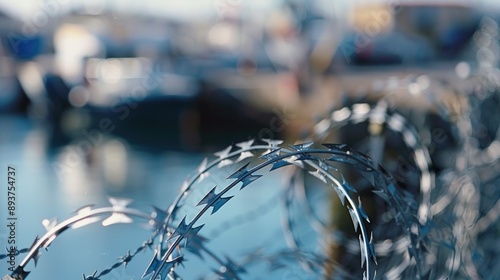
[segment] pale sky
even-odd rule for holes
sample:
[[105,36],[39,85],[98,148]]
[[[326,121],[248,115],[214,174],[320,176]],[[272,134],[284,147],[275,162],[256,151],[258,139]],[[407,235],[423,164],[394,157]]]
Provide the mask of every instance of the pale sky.
[[[190,18],[198,16],[212,16],[217,14],[217,8],[228,4],[252,5],[253,8],[264,9],[269,8],[285,0],[14,0],[0,0],[0,8],[21,19],[32,18],[43,9],[47,10],[47,13],[55,9],[60,13],[66,12],[72,8],[86,6],[90,9],[98,10],[106,7],[107,9],[117,13],[124,12],[138,12],[151,15],[166,16],[170,16],[180,18]],[[490,6],[500,7],[500,1],[496,0],[313,0],[303,0],[319,3],[326,9],[335,9],[338,17],[344,15],[343,11],[345,11],[350,5],[374,2],[387,1],[391,3],[406,2],[415,3],[427,1],[433,3],[441,2],[464,3],[475,3]]]
[[[131,11],[154,15],[164,15],[178,17],[191,17],[199,15],[204,15],[217,14],[216,10],[224,5],[233,4],[247,5],[251,4],[253,8],[264,9],[272,7],[282,1],[264,0],[103,0],[18,0],[14,1],[8,0],[0,0],[0,8],[5,10],[13,14],[17,17],[32,17],[41,10],[46,9],[55,9],[48,3],[56,3],[55,7],[60,12],[67,12],[70,8],[87,6],[94,9],[100,9],[105,7],[118,13]],[[346,0],[314,0],[330,7],[334,5],[336,9],[343,9],[346,5]]]
[[[216,13],[216,5],[222,3],[240,3],[249,2],[246,0],[156,0],[65,0],[18,0],[14,1],[8,0],[0,0],[0,8],[21,17],[32,17],[39,11],[45,9],[54,9],[49,3],[56,3],[55,9],[62,13],[66,12],[71,8],[87,6],[91,9],[98,9],[107,8],[116,12],[127,12],[131,11],[135,12],[139,11],[142,13],[156,15],[168,15],[178,17],[186,16],[190,17],[198,15],[207,15],[210,13]],[[270,5],[265,3],[273,2],[266,0],[251,0],[254,5],[268,6]]]

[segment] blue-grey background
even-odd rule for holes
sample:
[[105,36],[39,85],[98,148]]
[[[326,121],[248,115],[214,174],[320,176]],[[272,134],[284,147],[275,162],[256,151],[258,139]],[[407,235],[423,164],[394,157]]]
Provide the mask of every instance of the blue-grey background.
[[[426,112],[435,103],[434,82],[444,80],[455,86],[472,72],[476,63],[473,35],[484,15],[498,23],[500,19],[497,1],[370,1],[295,0],[269,1],[223,0],[157,1],[21,0],[13,2],[0,0],[0,247],[6,247],[6,208],[7,166],[14,165],[17,171],[17,248],[29,247],[36,236],[44,235],[42,220],[57,217],[60,221],[72,216],[73,211],[84,205],[107,206],[109,197],[133,198],[132,207],[148,212],[155,206],[166,209],[174,199],[182,183],[204,159],[232,144],[252,139],[277,138],[292,144],[309,132],[318,115],[327,116],[330,109],[361,100],[364,93],[386,87],[401,90],[394,96],[398,105]],[[285,248],[278,199],[284,173],[276,172],[264,177],[240,193],[215,215],[204,219],[206,226],[201,233],[210,239],[209,245],[219,256],[237,258],[259,247],[271,251]],[[82,274],[104,269],[129,250],[133,250],[149,237],[150,231],[136,224],[101,227],[97,224],[63,233],[42,256],[36,269],[30,264],[30,279],[82,279]],[[269,275],[265,262],[249,268],[245,279],[314,279],[296,263]],[[105,279],[139,279],[153,255],[149,250],[127,266],[116,270]],[[216,267],[208,257],[203,260],[188,254],[186,264],[178,272],[188,280],[203,276]],[[313,252],[318,249],[306,218],[299,233]],[[315,206],[323,210],[330,205],[329,196],[319,194]],[[206,183],[206,192],[229,173],[222,171]],[[181,211],[191,217],[196,209],[187,205]],[[0,262],[0,275],[7,273],[7,262]],[[193,206],[205,193],[197,193],[190,202]]]

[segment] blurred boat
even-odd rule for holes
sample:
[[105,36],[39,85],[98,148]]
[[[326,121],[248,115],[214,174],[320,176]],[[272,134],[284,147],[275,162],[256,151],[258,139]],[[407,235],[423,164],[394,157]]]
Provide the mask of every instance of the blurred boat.
[[446,62],[454,62],[464,60],[474,60],[474,54],[471,44],[472,36],[479,26],[482,17],[488,15],[489,11],[482,10],[478,5],[455,2],[434,3],[427,1],[400,2],[396,5],[382,4],[363,5],[353,9],[350,19],[351,27],[344,39],[340,44],[336,58],[339,67],[373,66],[381,67],[391,65],[409,67],[423,65],[427,67],[433,63]]
[[[24,108],[29,115],[48,124],[51,146],[59,147],[81,137],[83,130],[99,129],[100,122],[104,119],[109,119],[114,127],[110,135],[120,137],[143,148],[197,151],[218,149],[227,145],[263,135],[262,130],[270,131],[270,123],[278,117],[270,110],[248,102],[249,90],[228,86],[225,74],[249,71],[272,69],[272,65],[263,52],[251,57],[240,52],[226,51],[226,46],[212,46],[206,37],[210,26],[203,21],[192,23],[142,15],[126,15],[107,12],[96,14],[84,14],[76,9],[52,18],[32,36],[17,36],[23,49],[5,49],[11,65],[7,67],[11,79],[7,81],[0,71],[0,82],[12,90],[11,95],[0,98],[0,107],[12,107],[13,99],[30,98],[30,108]],[[9,18],[2,37],[9,39],[14,34],[22,34],[23,24]],[[222,29],[238,23],[221,23]],[[281,132],[274,131],[272,136],[279,137]],[[196,30],[206,28],[205,33]],[[182,34],[190,33],[189,39]]]

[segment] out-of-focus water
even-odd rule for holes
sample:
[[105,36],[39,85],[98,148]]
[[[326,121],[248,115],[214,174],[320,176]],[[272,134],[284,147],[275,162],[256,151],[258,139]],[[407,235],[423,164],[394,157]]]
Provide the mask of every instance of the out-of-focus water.
[[[46,233],[41,220],[56,217],[61,221],[72,216],[75,210],[84,205],[106,206],[108,197],[121,197],[134,199],[131,206],[150,213],[153,205],[165,210],[174,199],[184,179],[195,170],[206,155],[167,152],[149,153],[137,150],[119,139],[106,139],[94,147],[94,152],[85,153],[80,142],[53,150],[47,147],[46,140],[50,131],[41,124],[36,124],[24,118],[3,116],[0,120],[0,183],[2,187],[0,205],[0,221],[1,225],[0,246],[5,247],[7,240],[5,227],[7,222],[6,187],[8,166],[14,166],[17,172],[16,207],[17,224],[16,241],[18,249],[30,246],[35,238]],[[281,179],[279,174],[272,174],[235,199],[215,215],[206,219],[207,226],[200,233],[211,240],[206,244],[223,259],[227,256],[239,261],[239,256],[257,248],[265,249],[284,248],[285,244],[280,225],[280,211],[276,197],[280,189]],[[46,251],[42,251],[36,270],[31,262],[27,269],[32,271],[28,279],[82,279],[82,274],[90,275],[95,270],[101,271],[114,263],[118,257],[125,255],[129,249],[132,253],[152,233],[137,223],[133,225],[119,224],[104,228],[97,223],[83,228],[63,232]],[[126,267],[119,268],[101,279],[139,279],[152,257],[152,250],[141,254]],[[196,279],[209,273],[215,263],[208,256],[203,259],[187,254],[185,268],[179,267],[179,273],[186,279]],[[248,279],[260,279],[267,267],[261,265],[247,271]],[[295,270],[277,270],[271,279],[285,279],[296,274]],[[0,264],[2,277],[8,272],[8,265],[5,259]],[[196,209],[192,207],[185,210],[187,214]],[[17,265],[21,262],[23,255],[17,257]]]
[[[122,166],[108,172],[124,172],[117,180],[122,182],[108,181],[101,168],[103,164],[114,164],[97,159],[69,160],[65,158],[67,147],[54,150],[47,149],[45,141],[48,132],[40,125],[36,125],[23,118],[8,117],[0,120],[1,144],[0,148],[1,160],[2,198],[0,215],[2,222],[6,224],[6,187],[7,165],[15,166],[17,172],[16,213],[18,219],[16,238],[20,248],[29,247],[36,236],[41,236],[45,231],[42,225],[42,219],[57,217],[60,221],[70,217],[75,210],[84,205],[93,204],[100,206],[110,205],[106,201],[109,196],[127,197],[134,199],[132,206],[150,212],[150,204],[166,209],[184,178],[199,161],[199,157],[174,154],[152,155],[128,150]],[[64,233],[52,245],[49,252],[44,252],[37,268],[29,277],[35,279],[62,279],[64,275],[70,279],[76,278],[76,272],[89,274],[94,270],[84,264],[85,260],[94,260],[103,265],[110,265],[114,259],[140,243],[149,236],[149,232],[141,228],[127,225],[118,225],[105,229],[98,226],[94,226]],[[6,263],[2,262],[2,274],[7,271]],[[0,241],[4,247],[5,238]],[[98,265],[95,269],[106,268]],[[18,257],[18,263],[23,259]]]

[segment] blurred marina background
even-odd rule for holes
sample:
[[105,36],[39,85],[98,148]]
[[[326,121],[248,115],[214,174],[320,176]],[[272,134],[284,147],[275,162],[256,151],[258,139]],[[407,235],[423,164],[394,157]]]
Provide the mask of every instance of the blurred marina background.
[[[5,1],[0,0],[0,184],[5,184],[6,165],[17,166],[19,243],[29,246],[36,235],[43,234],[42,220],[56,216],[62,219],[84,204],[105,204],[108,196],[133,198],[137,207],[147,208],[151,205],[165,208],[171,203],[183,181],[206,156],[230,145],[251,139],[275,138],[293,144],[317,121],[317,117],[355,101],[376,99],[390,91],[399,106],[418,112],[435,111],[435,101],[451,95],[448,84],[458,85],[485,60],[496,67],[499,59],[498,52],[478,60],[474,34],[485,16],[498,25],[500,18],[500,4],[495,1],[391,1],[275,0],[104,1],[32,0]],[[51,252],[45,253],[32,279],[81,279],[81,272],[91,273],[78,262],[81,255],[97,258],[97,263],[107,263],[129,247],[120,244],[138,244],[148,236],[148,231],[123,227],[119,231],[94,229],[57,240]],[[140,262],[111,279],[140,279],[124,273],[140,275],[145,263]],[[269,191],[262,187],[253,195],[263,204],[270,195]],[[280,176],[271,176],[267,184],[279,188]],[[235,207],[239,211],[257,206],[250,201]],[[276,221],[264,217],[260,224],[264,229]],[[0,218],[5,219],[5,212],[1,207]],[[6,264],[2,262],[1,271],[6,273]],[[74,240],[88,240],[75,245]],[[275,208],[269,216],[278,215]],[[64,276],[53,276],[56,271]]]

